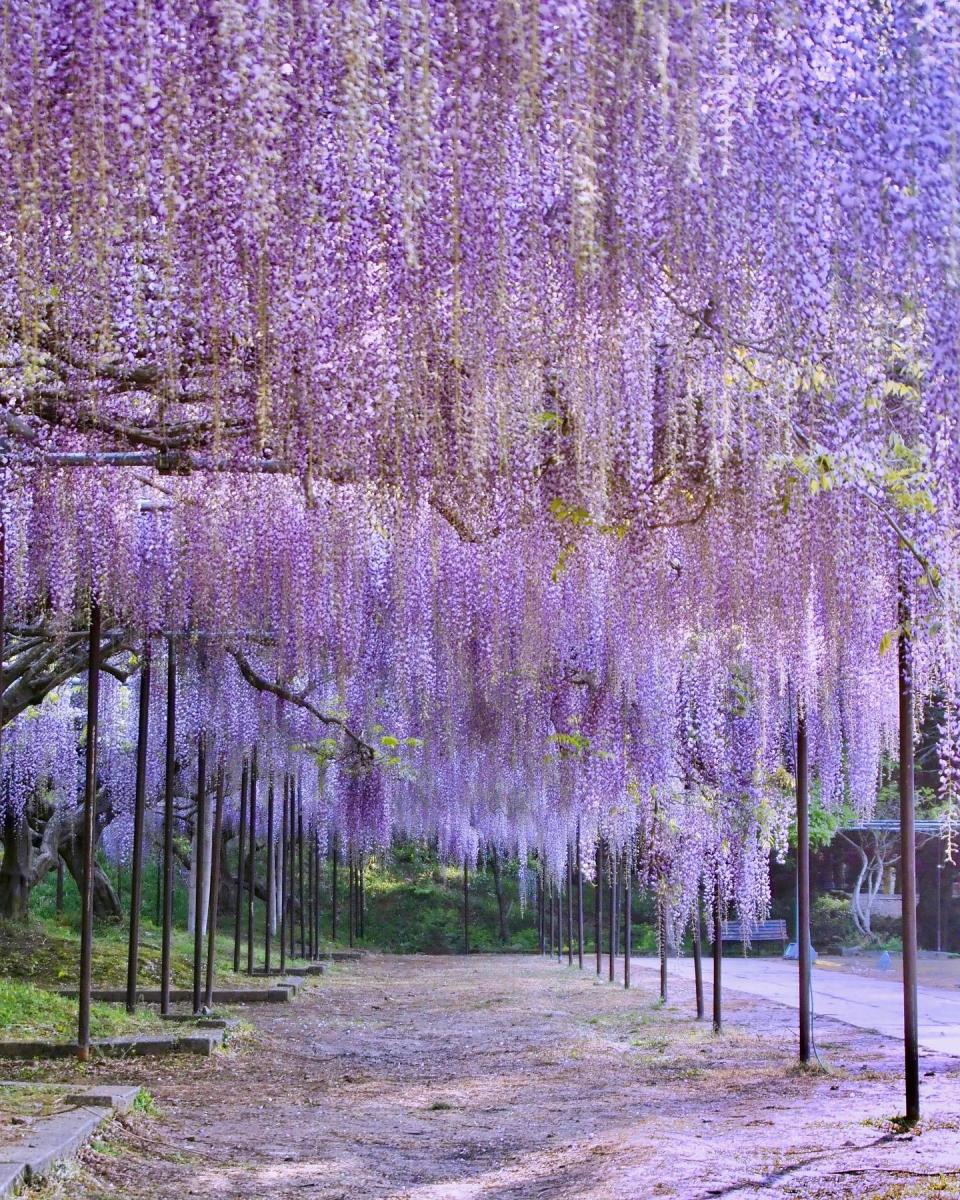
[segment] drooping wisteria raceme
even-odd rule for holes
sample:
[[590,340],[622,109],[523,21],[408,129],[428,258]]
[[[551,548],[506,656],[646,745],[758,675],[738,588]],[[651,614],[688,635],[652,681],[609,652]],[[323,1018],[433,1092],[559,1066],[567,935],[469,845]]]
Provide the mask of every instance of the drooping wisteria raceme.
[[[105,689],[104,777],[129,817],[136,723],[132,686],[148,639],[161,664],[167,635],[181,645],[180,793],[189,798],[197,734],[215,731],[236,798],[241,757],[258,745],[264,772],[304,774],[311,816],[356,845],[382,846],[397,832],[433,838],[451,860],[472,859],[489,843],[562,871],[571,837],[635,850],[647,879],[684,918],[701,886],[734,900],[747,918],[764,910],[769,852],[784,848],[797,711],[805,711],[823,799],[870,811],[882,755],[895,746],[898,588],[909,594],[917,695],[947,694],[942,777],[948,803],[960,776],[957,516],[957,126],[960,5],[768,2],[613,4],[229,2],[79,5],[6,1],[0,32],[0,435],[6,598],[4,771],[17,812],[51,771],[65,796],[76,792],[77,636],[91,594],[103,602],[121,675]],[[39,637],[74,668],[44,699],[24,664]],[[163,785],[162,670],[157,669],[149,774],[153,801]]]

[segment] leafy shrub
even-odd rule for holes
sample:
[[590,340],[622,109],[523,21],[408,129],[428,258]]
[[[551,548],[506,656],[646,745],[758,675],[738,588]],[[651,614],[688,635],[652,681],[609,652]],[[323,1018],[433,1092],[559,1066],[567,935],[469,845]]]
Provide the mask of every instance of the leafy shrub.
[[811,906],[811,941],[819,953],[837,953],[842,946],[859,944],[862,940],[856,928],[850,909],[849,900],[827,895],[816,897]]

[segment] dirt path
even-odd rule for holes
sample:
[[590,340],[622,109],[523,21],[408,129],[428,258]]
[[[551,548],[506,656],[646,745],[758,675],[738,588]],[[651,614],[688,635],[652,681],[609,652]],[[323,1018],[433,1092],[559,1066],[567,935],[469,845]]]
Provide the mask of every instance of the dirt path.
[[960,1065],[954,1060],[925,1058],[924,1103],[928,1116],[921,1134],[899,1136],[883,1122],[900,1108],[898,1044],[836,1022],[820,1024],[821,1049],[835,1069],[831,1075],[802,1075],[792,1067],[794,1048],[785,1009],[768,1002],[730,996],[727,1031],[719,1038],[689,1018],[689,998],[678,990],[665,1010],[658,1006],[646,973],[631,993],[534,957],[376,958],[339,969],[292,1005],[249,1011],[257,1032],[248,1045],[206,1062],[97,1066],[106,1078],[145,1083],[157,1098],[159,1116],[115,1125],[109,1140],[86,1154],[84,1171],[47,1193],[77,1200],[213,1198],[387,1198],[391,1200],[517,1200],[538,1197],[590,1200],[722,1198],[960,1197]]

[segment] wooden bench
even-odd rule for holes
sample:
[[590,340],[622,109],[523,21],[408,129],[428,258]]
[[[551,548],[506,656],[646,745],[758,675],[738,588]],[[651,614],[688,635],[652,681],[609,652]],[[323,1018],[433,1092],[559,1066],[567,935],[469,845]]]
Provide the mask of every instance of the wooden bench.
[[726,921],[721,924],[721,941],[726,941],[751,942],[768,942],[779,941],[785,946],[788,940],[786,921],[782,919],[774,919],[752,924],[749,928],[749,935],[745,936],[744,923],[739,921]]

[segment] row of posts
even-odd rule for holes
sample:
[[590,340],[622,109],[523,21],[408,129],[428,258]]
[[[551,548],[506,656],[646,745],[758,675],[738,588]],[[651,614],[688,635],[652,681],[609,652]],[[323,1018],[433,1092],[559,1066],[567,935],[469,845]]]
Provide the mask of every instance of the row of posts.
[[[280,791],[279,846],[275,845],[277,788],[272,772],[268,778],[266,824],[266,911],[262,967],[255,967],[256,830],[257,826],[258,759],[256,747],[243,763],[241,777],[233,957],[233,971],[241,970],[244,915],[246,927],[246,972],[270,975],[274,972],[273,943],[277,936],[280,974],[286,970],[287,955],[316,958],[320,945],[320,840],[315,827],[305,839],[302,786],[292,774],[284,774]],[[205,879],[208,782],[207,737],[200,732],[197,742],[197,772],[192,1006],[196,1014],[213,1005],[226,778],[223,757],[218,758],[215,775],[209,881]],[[92,602],[89,635],[87,735],[85,766],[78,1047],[79,1059],[89,1058],[92,983],[93,907],[100,657],[102,618],[99,603]],[[174,784],[176,772],[176,644],[171,637],[167,642],[167,694],[162,873],[160,1010],[163,1015],[170,1013],[174,877]],[[126,997],[128,1012],[136,1009],[144,846],[147,760],[152,656],[146,646],[140,675],[130,919]],[[348,944],[364,934],[364,860],[351,846],[348,853]],[[338,835],[334,835],[332,847],[331,937],[336,941],[338,932],[337,869],[340,852]],[[276,872],[279,864],[279,911]]]
[[[906,1119],[920,1119],[919,1077],[914,769],[914,716],[909,606],[902,588],[898,616],[899,760],[900,826],[901,842],[904,1041]],[[100,604],[93,599],[89,629],[88,702],[84,800],[80,983],[78,1034],[79,1058],[89,1057],[97,766],[101,616]],[[798,842],[799,1055],[802,1062],[809,1062],[812,1048],[808,754],[806,720],[801,709],[796,726],[796,787]],[[169,1012],[173,883],[173,785],[175,768],[176,672],[174,640],[168,640],[167,724],[164,817],[161,1012]],[[136,965],[142,867],[150,665],[148,646],[141,675],[136,784],[134,860],[127,998],[128,1008],[136,1004]],[[255,867],[256,756],[254,751],[246,777],[250,836],[248,894],[248,971],[253,972],[253,914]],[[721,1029],[721,907],[717,885],[713,916],[713,1026]],[[618,936],[617,856],[609,855],[609,975],[613,980]],[[351,946],[362,914],[362,866],[351,853],[349,865],[349,933]],[[540,942],[544,948],[547,908],[559,935],[563,914],[560,891],[549,884],[549,898],[540,876]],[[625,934],[625,986],[630,987],[632,854],[623,862]],[[285,915],[290,863],[287,856],[293,817],[293,782],[287,777],[284,782],[284,827],[283,910]],[[583,909],[580,830],[576,836],[577,944],[578,964],[583,967]],[[211,886],[206,991],[207,1004],[212,998],[217,887]],[[597,842],[596,956],[598,976],[602,970],[602,908],[598,894],[603,875],[604,847]],[[568,961],[572,964],[573,896],[573,851],[568,847],[567,888]],[[695,921],[694,950],[697,1016],[704,1015],[698,913]],[[272,896],[274,785],[268,785],[268,896]],[[4,527],[0,519],[0,641],[4,622]],[[214,837],[218,842],[223,800],[223,763],[217,769],[217,813]],[[464,944],[469,949],[468,867],[464,863]],[[666,999],[665,929],[660,928],[661,996]],[[301,894],[303,886],[302,807],[297,788]],[[199,1009],[200,953],[194,953],[194,1008]],[[271,920],[266,921],[265,970],[270,971]],[[311,875],[315,898],[318,866],[314,836]],[[332,919],[336,938],[336,850],[335,846]],[[234,964],[239,965],[239,907],[238,903]],[[203,768],[197,806],[206,801]],[[212,857],[213,871],[219,870],[219,846]],[[2,656],[0,652],[0,706],[3,694]],[[281,964],[285,958],[287,942],[281,934]],[[310,934],[316,931],[316,908],[314,904]],[[238,901],[242,890],[240,865],[237,886]],[[197,881],[197,905],[204,891]],[[562,936],[555,941],[559,959]]]
[[[901,592],[899,610],[898,676],[899,695],[899,776],[901,844],[905,1105],[907,1122],[916,1122],[920,1117],[919,1073],[914,765],[914,712],[909,612],[905,595]],[[806,717],[801,707],[797,714],[795,743],[797,836],[799,1061],[809,1063],[813,1053],[812,1014],[812,953],[810,931],[809,751]],[[633,852],[629,848],[617,856],[599,838],[596,846],[594,923],[597,977],[603,974],[603,920],[606,907],[608,926],[608,978],[614,982],[622,915],[624,954],[624,988],[631,987]],[[541,953],[562,961],[564,943],[568,965],[573,965],[575,929],[578,966],[584,967],[583,879],[579,823],[574,846],[567,846],[566,879],[556,883],[538,872],[539,941]],[[713,1031],[722,1030],[722,937],[723,911],[720,882],[716,881],[712,910],[713,934]],[[692,942],[697,1019],[704,1018],[700,897],[694,913]],[[667,1001],[666,905],[660,898],[657,905],[661,1001]],[[564,909],[566,913],[566,942],[564,936]]]

